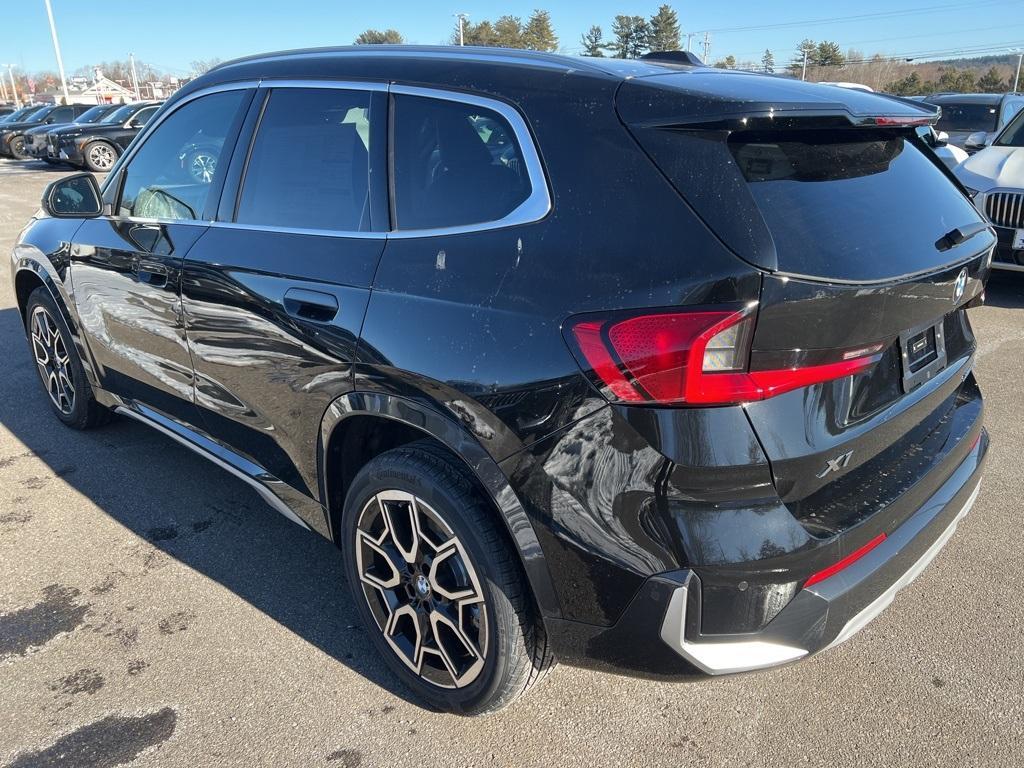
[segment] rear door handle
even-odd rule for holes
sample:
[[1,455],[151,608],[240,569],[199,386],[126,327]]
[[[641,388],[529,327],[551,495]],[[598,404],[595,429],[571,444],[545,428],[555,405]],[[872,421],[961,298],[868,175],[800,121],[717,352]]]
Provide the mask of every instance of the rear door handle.
[[328,322],[334,319],[338,312],[339,306],[337,299],[333,294],[294,287],[287,290],[284,295],[284,306],[287,313],[292,316],[302,319],[320,322]]
[[164,287],[168,284],[169,270],[165,265],[154,262],[138,261],[135,265],[135,273],[139,282],[156,287]]

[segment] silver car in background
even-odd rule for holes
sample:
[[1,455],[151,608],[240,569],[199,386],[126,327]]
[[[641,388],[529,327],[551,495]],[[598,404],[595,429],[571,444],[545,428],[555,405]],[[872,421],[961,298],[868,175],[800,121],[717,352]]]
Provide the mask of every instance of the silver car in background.
[[972,154],[990,143],[995,137],[1024,107],[1024,94],[1011,93],[1005,94],[994,94],[977,93],[973,94],[937,94],[926,97],[921,101],[940,107],[941,114],[935,130],[947,133],[951,144],[961,148]]
[[996,229],[998,240],[992,267],[1024,272],[1024,112],[1018,112],[1016,116],[995,138],[991,144],[970,157],[954,169],[954,174],[967,189],[979,210],[983,212]]

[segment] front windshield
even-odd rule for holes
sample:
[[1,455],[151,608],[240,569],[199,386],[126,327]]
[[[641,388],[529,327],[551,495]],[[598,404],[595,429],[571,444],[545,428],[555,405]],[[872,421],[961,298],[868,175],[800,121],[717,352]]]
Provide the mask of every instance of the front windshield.
[[73,121],[76,123],[87,124],[98,122],[109,109],[108,106],[103,105],[101,106],[96,106],[83,113]]
[[56,109],[56,106],[46,106],[40,109],[39,109],[28,116],[22,118],[22,121],[40,121],[44,119],[52,112]]
[[1020,111],[1016,116],[1009,124],[994,143],[998,146],[1019,147],[1024,147],[1024,111]]
[[126,121],[135,112],[135,107],[132,105],[125,105],[115,110],[102,119],[101,123],[105,124],[122,123]]
[[941,114],[935,128],[940,131],[975,132],[980,131],[991,132],[997,130],[998,104],[955,102],[945,101],[937,105],[941,107]]
[[27,106],[11,114],[5,121],[11,123],[31,120],[30,119],[36,114],[41,113],[45,110],[51,109],[48,107],[41,107],[38,105]]

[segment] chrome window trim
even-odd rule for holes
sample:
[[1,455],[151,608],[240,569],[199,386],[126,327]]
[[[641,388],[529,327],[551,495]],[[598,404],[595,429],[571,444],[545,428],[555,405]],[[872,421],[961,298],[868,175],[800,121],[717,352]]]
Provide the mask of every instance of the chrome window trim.
[[495,112],[507,120],[517,140],[531,187],[530,195],[510,213],[498,220],[449,227],[424,229],[365,231],[351,231],[250,224],[222,221],[152,219],[120,216],[103,217],[111,221],[145,224],[177,224],[355,239],[401,239],[434,237],[495,230],[537,222],[546,217],[552,208],[552,199],[547,180],[533,136],[520,112],[510,104],[497,99],[459,91],[372,81],[361,81],[261,78],[217,84],[195,91],[175,102],[165,112],[162,107],[135,138],[131,150],[122,156],[108,174],[100,191],[105,196],[109,185],[123,176],[122,169],[129,164],[154,131],[171,115],[188,103],[204,96],[232,90],[285,88],[333,88],[343,90],[360,90],[437,99],[475,106]]
[[328,229],[293,227],[274,225],[267,225],[220,221],[207,222],[209,227],[218,228],[291,234],[333,237],[341,239],[386,239],[393,234],[385,230],[375,231],[348,231]]
[[460,234],[498,229],[537,222],[545,218],[552,208],[551,197],[543,167],[532,135],[521,113],[510,104],[495,99],[462,92],[396,84],[392,84],[389,93],[397,95],[405,95],[449,101],[475,106],[498,113],[508,122],[517,140],[531,187],[530,195],[519,206],[502,218],[497,220],[441,228],[404,230],[394,229],[389,231],[389,238],[417,238]]

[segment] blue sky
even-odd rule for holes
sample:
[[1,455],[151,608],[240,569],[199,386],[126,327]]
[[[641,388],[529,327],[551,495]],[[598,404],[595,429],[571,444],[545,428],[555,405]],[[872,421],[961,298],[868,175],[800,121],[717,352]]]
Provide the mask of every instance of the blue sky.
[[[465,11],[476,21],[509,13],[526,18],[535,6],[548,8],[565,53],[577,53],[580,35],[592,24],[599,24],[608,36],[615,13],[650,16],[657,10],[658,0],[590,0],[586,2],[559,0],[484,2],[479,0],[355,2],[340,0],[173,0],[169,2],[138,0],[130,5],[64,0],[52,0],[67,72],[105,60],[124,59],[131,50],[141,60],[173,74],[188,75],[190,61],[215,57],[226,59],[263,51],[312,46],[348,44],[366,27],[399,29],[410,43],[437,44],[447,40],[454,25],[453,12]],[[711,60],[731,53],[741,60],[757,60],[766,47],[773,50],[779,65],[789,60],[797,43],[804,37],[835,40],[843,47],[895,55],[977,51],[994,48],[1024,47],[1024,0],[902,0],[846,0],[828,3],[812,0],[768,3],[733,0],[729,2],[674,3],[685,32],[711,31]],[[0,62],[29,70],[56,69],[43,0],[12,0],[3,11],[3,29],[0,33]]]

